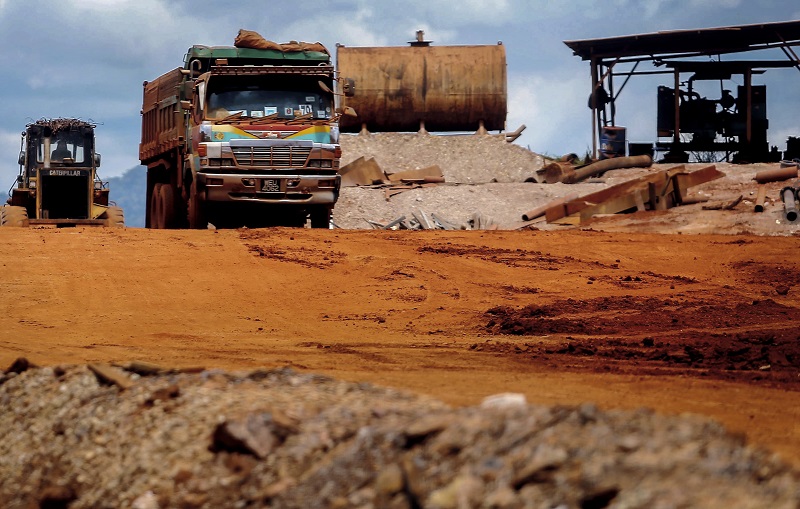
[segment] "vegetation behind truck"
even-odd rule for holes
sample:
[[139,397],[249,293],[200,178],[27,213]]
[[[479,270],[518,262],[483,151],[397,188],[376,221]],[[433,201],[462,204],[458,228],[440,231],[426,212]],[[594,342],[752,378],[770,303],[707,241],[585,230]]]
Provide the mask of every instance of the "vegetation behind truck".
[[124,226],[123,212],[121,208],[109,205],[109,190],[106,183],[101,181],[97,173],[101,157],[95,151],[94,125],[77,119],[58,118],[40,120],[28,125],[22,135],[22,149],[19,156],[20,172],[10,192],[7,204],[0,209],[0,226],[52,225],[61,227],[81,225]]
[[209,222],[217,226],[305,225],[309,217],[312,227],[329,228],[332,209],[338,198],[340,185],[339,165],[341,150],[338,141],[338,120],[333,93],[335,77],[329,54],[322,45],[302,43],[280,45],[266,41],[268,48],[240,47],[238,37],[236,47],[193,46],[186,54],[183,67],[175,69],[144,85],[140,160],[147,168],[147,199],[146,226],[150,228],[206,228]]

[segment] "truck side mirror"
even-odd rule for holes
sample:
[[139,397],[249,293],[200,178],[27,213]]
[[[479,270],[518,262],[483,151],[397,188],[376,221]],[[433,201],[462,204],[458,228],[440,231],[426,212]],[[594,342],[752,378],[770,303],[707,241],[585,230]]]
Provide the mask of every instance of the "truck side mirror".
[[23,165],[25,164],[25,155],[24,151],[21,151],[19,155],[18,162],[18,164],[22,166]]
[[344,78],[342,85],[342,89],[346,97],[353,97],[355,94],[355,81],[351,78]]
[[101,155],[96,153],[95,155],[94,153],[94,159],[95,167],[99,167],[101,163]]

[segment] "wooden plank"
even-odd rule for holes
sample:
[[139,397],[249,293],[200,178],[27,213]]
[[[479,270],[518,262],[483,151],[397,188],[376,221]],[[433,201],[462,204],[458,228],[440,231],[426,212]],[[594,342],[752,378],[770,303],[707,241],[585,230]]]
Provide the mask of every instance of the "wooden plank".
[[433,229],[432,225],[430,223],[424,213],[420,208],[416,210],[412,210],[412,215],[419,224],[421,228],[426,230]]
[[366,159],[362,156],[341,168],[339,172],[342,177],[341,182],[341,187],[349,187],[362,185],[371,185],[377,182],[382,182],[387,178],[374,158]]
[[689,173],[682,173],[674,177],[676,192],[676,197],[681,204],[687,195],[688,188],[708,182],[725,176],[725,174],[716,169],[715,164]]
[[[632,192],[637,211],[644,211],[646,210],[644,202],[643,194],[641,189],[639,189]],[[648,201],[650,201],[650,187],[653,183],[649,183],[646,193],[648,194]]]
[[443,173],[441,169],[438,165],[433,165],[428,167],[420,169],[400,171],[400,172],[389,174],[388,179],[392,182],[399,182],[403,180],[420,180],[425,181],[426,177],[433,177],[438,182],[438,177],[443,177]]
[[565,216],[558,219],[550,222],[554,224],[567,225],[579,225],[581,222],[581,218],[580,214],[577,214],[569,216]]
[[435,213],[431,213],[431,216],[435,222],[442,226],[446,230],[458,230],[462,228],[446,220],[439,215]]
[[[577,214],[585,218],[590,217],[594,213],[617,213],[632,207],[636,205],[626,205],[630,202],[626,198],[632,191],[646,186],[648,182],[666,182],[667,173],[663,171],[657,173],[629,181],[582,197],[564,204],[562,217]],[[558,211],[554,211],[545,213],[549,223],[558,218]],[[627,207],[620,209],[619,207],[624,205]],[[590,209],[584,214],[584,209]],[[622,201],[617,203],[617,199]]]
[[637,208],[638,205],[636,195],[638,191],[641,201],[645,200],[641,193],[647,194],[647,187],[640,184],[640,188],[632,190],[626,194],[621,195],[580,211],[581,222],[585,222],[591,219],[592,216],[599,214],[617,214],[632,209]]
[[[615,214],[636,207],[643,211],[644,201],[652,201],[659,207],[667,208],[678,204],[685,196],[685,189],[724,176],[714,165],[687,174],[683,164],[675,167],[650,174],[577,198],[550,208],[545,213],[547,223],[561,223],[559,219],[576,215],[585,221],[595,214]],[[642,203],[637,203],[635,193],[641,194]]]

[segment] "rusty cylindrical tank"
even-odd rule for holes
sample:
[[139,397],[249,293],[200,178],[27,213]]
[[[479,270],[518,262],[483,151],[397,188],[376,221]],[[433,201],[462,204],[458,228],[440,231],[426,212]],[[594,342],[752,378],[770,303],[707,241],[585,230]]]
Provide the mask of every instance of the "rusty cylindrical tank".
[[341,76],[355,80],[355,96],[346,98],[346,105],[354,108],[358,117],[343,117],[339,124],[343,132],[358,132],[364,125],[371,132],[417,132],[423,123],[427,131],[476,131],[482,123],[486,130],[505,130],[507,110],[507,79],[505,49],[502,43],[496,45],[469,46],[349,47],[337,46],[337,69]]

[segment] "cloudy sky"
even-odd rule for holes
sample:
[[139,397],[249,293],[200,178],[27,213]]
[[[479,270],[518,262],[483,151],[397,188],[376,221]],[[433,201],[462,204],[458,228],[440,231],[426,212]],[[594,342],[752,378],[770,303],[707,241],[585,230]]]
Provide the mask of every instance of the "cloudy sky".
[[[231,45],[240,27],[256,31],[278,43],[290,40],[320,41],[333,51],[337,42],[349,46],[404,46],[420,28],[435,45],[494,44],[502,40],[507,52],[509,102],[507,127],[510,132],[524,123],[528,128],[516,143],[547,155],[585,152],[591,145],[591,117],[586,104],[590,86],[589,65],[573,55],[562,41],[681,29],[702,28],[800,19],[799,4],[785,0],[479,0],[348,0],[281,2],[271,0],[230,2],[197,0],[0,0],[0,62],[2,66],[2,114],[0,118],[0,188],[14,184],[21,132],[27,123],[45,117],[77,117],[97,123],[98,151],[103,155],[102,176],[117,176],[138,164],[142,83],[180,65],[185,52],[192,44]],[[800,73],[797,69],[770,70],[755,82],[767,84],[771,143],[783,150],[787,136],[800,136],[800,102],[797,96]],[[617,105],[618,124],[627,126],[629,141],[655,141],[655,87],[669,83],[670,77],[632,79]],[[779,50],[773,58],[785,58]]]

